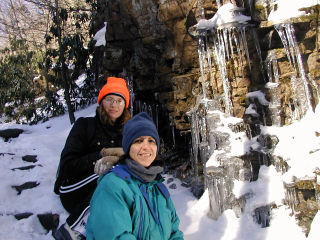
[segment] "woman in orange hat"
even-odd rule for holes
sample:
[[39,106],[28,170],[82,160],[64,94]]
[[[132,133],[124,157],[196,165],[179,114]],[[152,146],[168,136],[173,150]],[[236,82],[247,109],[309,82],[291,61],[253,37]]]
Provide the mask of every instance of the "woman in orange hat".
[[61,203],[70,214],[65,223],[53,234],[56,239],[85,239],[85,228],[86,222],[89,212],[89,204],[93,193],[97,185],[97,178],[103,173],[111,168],[119,159],[123,152],[121,147],[123,126],[131,117],[128,109],[130,101],[129,91],[125,79],[113,77],[108,77],[107,82],[101,89],[98,96],[98,105],[95,117],[80,118],[75,122],[70,132],[61,155],[59,167],[57,173],[57,177],[54,188],[54,192],[60,196]]

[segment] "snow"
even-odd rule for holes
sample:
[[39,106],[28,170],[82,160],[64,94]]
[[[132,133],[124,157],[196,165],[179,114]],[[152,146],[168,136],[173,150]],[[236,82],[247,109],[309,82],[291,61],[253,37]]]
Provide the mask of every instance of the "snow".
[[305,8],[313,6],[320,4],[319,0],[302,0],[304,1],[298,0],[276,0],[273,5],[276,6],[270,13],[268,17],[268,21],[271,21],[275,23],[280,23],[292,18],[301,17],[299,16],[307,15],[305,11],[304,11],[300,9]]
[[249,98],[257,98],[260,104],[263,105],[268,106],[269,104],[270,103],[266,100],[265,95],[262,91],[255,91],[247,93],[246,97]]
[[274,82],[267,82],[265,86],[267,88],[271,89],[275,88],[279,86],[279,84]]
[[[41,226],[36,215],[46,213],[56,213],[60,215],[60,225],[66,220],[67,213],[62,206],[57,195],[53,194],[53,185],[61,151],[71,127],[67,114],[36,125],[0,124],[0,129],[15,128],[21,128],[25,131],[19,137],[6,142],[0,139],[0,147],[1,151],[0,160],[0,179],[1,183],[0,190],[1,199],[0,204],[0,239],[43,239],[52,239],[51,232],[47,233],[45,229]],[[173,182],[167,184],[181,221],[181,230],[185,233],[185,240],[196,240],[201,239],[205,240],[260,239],[271,240],[278,239],[285,229],[287,239],[300,240],[307,239],[295,220],[288,206],[282,204],[284,197],[283,181],[285,176],[278,173],[273,166],[268,167],[263,166],[260,171],[258,180],[254,182],[235,182],[234,194],[238,197],[246,193],[251,193],[253,197],[248,200],[245,211],[241,217],[237,218],[232,210],[227,210],[215,221],[207,216],[209,209],[209,199],[207,190],[199,200],[192,195],[189,188],[181,187],[181,180],[174,178]],[[291,176],[306,176],[319,166],[319,159],[320,137],[316,137],[315,131],[320,132],[319,120],[320,116],[319,107],[315,113],[310,112],[300,121],[285,127],[265,127],[262,131],[277,135],[280,141],[276,149],[278,155],[290,158],[289,162],[292,167],[287,174]],[[267,228],[262,228],[253,221],[252,209],[271,203],[277,204],[278,208],[272,210],[271,226]],[[32,165],[21,160],[23,155],[37,155],[38,161],[35,168],[27,170],[10,170],[17,167]],[[36,181],[41,184],[35,188],[22,191],[20,195],[11,186],[24,184],[27,181]],[[320,235],[319,230],[314,226],[319,226],[320,218],[318,212],[312,226],[311,232],[314,239],[319,239]],[[94,115],[96,104],[75,113],[77,117]],[[17,221],[12,214],[32,212],[33,216]],[[299,152],[294,149],[300,149],[300,155],[304,157],[302,162],[295,155]],[[173,183],[177,185],[176,189],[169,188]],[[174,177],[165,175],[166,180]],[[228,121],[234,122],[237,118],[232,118]],[[308,155],[311,149],[316,152]],[[233,141],[238,141],[239,137],[235,137]]]
[[[308,14],[302,9],[314,6],[320,4],[320,0],[276,0],[272,3],[273,8],[268,16],[268,20],[275,24],[284,22],[292,18],[300,17]],[[197,30],[217,28],[225,26],[229,26],[231,24],[247,24],[251,19],[252,17],[241,14],[241,12],[243,9],[236,6],[231,3],[228,3],[221,6],[216,13],[212,18],[208,20],[204,19],[200,19],[196,26]]]
[[228,3],[223,5],[219,8],[217,12],[212,18],[208,20],[204,19],[201,19],[197,25],[196,24],[198,30],[203,29],[217,28],[218,27],[234,23],[239,24],[243,23],[244,24],[251,20],[251,17],[247,16],[244,15],[240,13],[243,9],[236,6],[231,3]]
[[[274,166],[267,167],[263,166],[260,168],[258,181],[251,182],[235,181],[233,191],[237,198],[247,194],[251,197],[247,199],[246,208],[241,218],[237,219],[230,213],[224,213],[214,224],[215,227],[219,223],[219,219],[228,216],[228,222],[230,221],[237,226],[241,223],[246,230],[242,230],[241,235],[234,236],[230,235],[230,238],[222,238],[225,239],[245,239],[247,234],[251,231],[253,231],[249,239],[259,239],[262,235],[264,239],[278,239],[282,229],[286,229],[286,234],[289,234],[294,240],[307,239],[302,232],[302,229],[298,227],[294,217],[291,217],[291,211],[287,206],[283,204],[285,190],[283,183],[291,183],[294,177],[305,179],[315,179],[314,171],[320,168],[320,124],[320,107],[317,107],[314,112],[310,110],[303,119],[288,126],[278,127],[262,126],[262,134],[268,134],[278,136],[279,142],[274,150],[274,154],[281,157],[289,163],[290,169],[284,174],[278,173]],[[249,140],[245,136],[240,133],[232,133],[228,128],[227,119],[221,114],[221,123],[216,131],[226,132],[230,134],[231,144],[231,149],[227,156],[240,156],[251,148],[252,149],[261,147],[256,138]],[[271,226],[266,229],[256,229],[252,214],[255,208],[275,204],[279,207],[272,210],[272,215]],[[212,166],[219,166],[219,162],[215,158],[224,151],[215,151],[206,164],[207,167]],[[318,230],[314,228],[313,232],[319,239],[320,235]],[[249,94],[256,97],[260,96],[259,92],[254,92]],[[204,195],[199,201],[205,202],[202,198],[209,198]],[[205,228],[212,228],[209,223]],[[259,100],[264,103],[264,97]],[[249,222],[244,223],[245,217]],[[219,238],[207,238],[210,239],[221,239]],[[319,217],[314,220],[318,221]],[[317,180],[319,183],[319,176]]]
[[98,41],[95,43],[95,47],[102,46],[106,46],[106,41],[105,36],[107,28],[107,22],[104,22],[104,26],[98,31],[96,33],[94,37],[94,40]]
[[246,109],[245,114],[256,116],[260,116],[259,115],[256,111],[255,106],[254,104],[250,104],[248,108]]
[[288,182],[292,181],[292,177],[295,176],[299,178],[310,178],[309,174],[316,169],[320,167],[319,161],[320,157],[320,142],[319,138],[318,133],[320,133],[320,125],[315,123],[319,122],[320,114],[320,108],[317,107],[314,113],[310,109],[302,120],[291,125],[286,127],[265,127],[262,129],[263,133],[275,134],[279,137],[279,142],[276,148],[274,153],[279,156],[281,156],[285,159],[287,159],[290,166],[290,170],[284,175],[284,180]]
[[[232,210],[227,210],[215,221],[207,216],[209,209],[209,198],[207,190],[199,200],[192,195],[189,188],[182,187],[179,179],[174,179],[173,183],[167,184],[181,221],[180,229],[184,232],[186,240],[248,240],[273,240],[282,237],[293,240],[311,240],[320,239],[320,212],[314,217],[308,239],[298,225],[288,206],[282,204],[284,197],[283,182],[290,182],[294,176],[312,179],[314,170],[319,168],[320,150],[320,127],[319,123],[320,111],[319,107],[313,112],[308,112],[304,118],[290,126],[282,127],[262,127],[263,133],[277,135],[279,142],[275,150],[275,154],[287,160],[290,168],[286,174],[282,175],[275,171],[274,167],[261,167],[258,180],[254,182],[236,182],[233,191],[237,197],[250,192],[252,198],[248,199],[245,211],[238,219]],[[60,117],[53,118],[46,122],[35,125],[0,124],[0,130],[11,128],[21,128],[25,131],[19,137],[6,142],[0,139],[0,197],[0,239],[19,240],[40,240],[52,239],[51,232],[47,232],[40,224],[36,215],[46,213],[56,213],[60,215],[60,224],[64,223],[68,214],[63,208],[57,195],[53,194],[53,185],[61,151],[71,127],[67,114]],[[269,21],[280,22],[306,13],[299,8],[319,4],[319,0],[277,0],[277,10],[272,10],[268,18]],[[205,29],[219,26],[229,23],[240,22],[244,23],[250,20],[250,17],[239,14],[229,14],[232,12],[240,10],[231,4],[224,4],[212,19],[199,21],[197,29]],[[252,210],[257,207],[273,203],[277,204],[278,208],[272,210],[272,218],[270,227],[262,228],[253,221]],[[248,140],[239,132],[231,137],[232,150],[230,154],[240,155],[247,151],[249,147],[257,146],[256,139]],[[25,170],[12,170],[13,168],[31,165],[22,161],[23,155],[37,155],[38,161],[33,169]],[[12,186],[22,184],[28,181],[37,181],[40,185],[32,189],[24,190],[19,196]],[[95,46],[106,46],[105,36],[107,25],[106,21],[104,27],[97,32],[94,38],[97,42]],[[91,106],[76,113],[76,118],[83,116],[94,116],[96,105]],[[12,215],[25,212],[33,212],[32,216],[18,221]],[[216,165],[214,158],[220,152],[216,150],[209,160],[208,165]],[[234,118],[226,118],[223,120],[227,122],[238,120]],[[176,184],[176,189],[170,189],[171,184]],[[174,177],[165,174],[166,179]],[[319,176],[316,182],[320,182]]]

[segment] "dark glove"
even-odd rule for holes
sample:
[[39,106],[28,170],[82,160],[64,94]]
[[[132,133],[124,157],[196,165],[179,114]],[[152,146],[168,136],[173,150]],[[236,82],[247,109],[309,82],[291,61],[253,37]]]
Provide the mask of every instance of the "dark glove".
[[117,156],[106,156],[104,157],[103,157],[97,161],[94,168],[94,172],[98,175],[100,175],[111,169],[119,160],[119,157]]
[[118,148],[104,148],[100,151],[100,155],[103,157],[110,156],[116,156],[120,157],[120,156],[124,155],[124,152],[122,148],[120,147],[116,147]]

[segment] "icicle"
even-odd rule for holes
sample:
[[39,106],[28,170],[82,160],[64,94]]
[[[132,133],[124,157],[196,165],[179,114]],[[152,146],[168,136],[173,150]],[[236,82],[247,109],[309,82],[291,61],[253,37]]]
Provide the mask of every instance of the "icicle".
[[144,112],[148,112],[148,107],[146,103],[147,102],[144,102],[141,110]]
[[230,48],[231,54],[232,59],[234,60],[235,57],[234,56],[233,48],[232,39],[232,34],[233,28],[229,28],[227,29],[228,33],[228,39]]
[[268,55],[266,59],[267,69],[267,73],[269,81],[269,82],[278,83],[279,83],[279,72],[277,60],[276,55],[274,50],[272,50],[268,52]]
[[137,107],[136,112],[140,112],[141,110],[141,102],[142,101],[138,100],[136,102],[136,109]]
[[[278,32],[281,39],[285,47],[288,58],[291,65],[292,66],[293,66],[297,76],[298,77],[299,75],[304,86],[304,88],[305,100],[301,99],[299,99],[300,104],[301,102],[301,107],[305,108],[307,110],[311,108],[311,98],[305,73],[303,66],[302,58],[300,52],[294,33],[294,30],[292,24],[288,23],[284,24],[276,25],[275,28]],[[297,68],[296,66],[298,66],[298,70]]]
[[277,60],[278,59],[274,58],[272,60],[272,65],[273,73],[275,81],[275,83],[279,83],[279,72]]
[[298,45],[294,34],[294,30],[292,24],[285,24],[285,28],[288,36],[290,47],[291,45],[290,49],[292,49],[292,53],[295,54],[295,55],[300,73],[301,78],[304,86],[307,103],[307,109],[310,109],[311,107],[311,99],[305,73],[303,65],[302,59]]
[[300,107],[298,103],[298,99],[295,97],[300,95],[298,95],[297,87],[297,83],[296,78],[295,76],[291,76],[291,84],[293,91],[292,98],[293,102],[294,110],[293,114],[292,119],[297,120],[301,119],[302,114],[301,113]]
[[249,124],[246,124],[246,134],[250,141],[251,138],[252,140],[252,132]]
[[199,59],[200,69],[201,73],[202,83],[203,99],[206,99],[206,95],[205,78],[205,67],[206,63],[205,58],[206,60],[205,51],[205,46],[204,39],[206,36],[206,32],[201,32],[203,33],[199,34],[199,40],[198,45],[199,43],[198,50]]
[[[257,53],[259,57],[261,68],[261,70],[264,82],[266,82],[265,76],[264,73],[264,67],[263,63],[261,50],[259,41],[256,30],[255,29],[251,29],[251,30],[253,36],[254,42],[256,49]],[[251,0],[250,1],[250,13],[251,11]]]
[[250,181],[254,181],[254,174],[253,176],[254,172],[253,168],[252,163],[250,160],[248,161],[250,165]]
[[173,118],[170,116],[169,118],[170,122],[171,132],[172,134],[173,148],[175,148],[175,127]]
[[272,82],[273,81],[272,66],[271,61],[269,61],[266,63],[267,67],[267,73],[269,82]]
[[315,88],[317,97],[318,99],[318,101],[320,101],[319,90],[318,86],[315,81],[314,81],[310,75],[309,73],[308,75],[307,75],[309,80],[314,88]]
[[246,55],[248,66],[249,64],[249,68],[251,71],[251,64],[248,48],[246,37],[246,26],[243,26],[239,28],[240,30],[242,42],[243,48],[245,52],[245,57]]
[[202,19],[205,19],[204,2],[204,0],[200,0],[199,3],[200,1],[200,11]]
[[227,77],[227,72],[225,58],[225,50],[222,38],[218,31],[217,38],[214,43],[216,59],[220,72],[223,85],[224,94],[225,106],[225,113],[229,115],[231,115],[231,110],[232,106],[229,94],[230,91],[229,80]]
[[130,97],[130,113],[132,117],[133,115],[133,105],[135,98],[133,86],[133,77],[130,77],[129,82],[128,80],[128,85]]
[[249,4],[250,15],[252,15],[254,10],[255,9],[252,9],[255,3],[255,1],[253,0],[248,0]]
[[[207,59],[209,71],[210,73],[210,79],[213,78],[212,62],[211,60],[212,56],[211,50],[210,49],[210,45],[208,40],[208,36],[206,34],[206,44],[207,42],[206,47]],[[206,100],[205,103],[206,105]]]
[[290,51],[287,38],[286,37],[285,33],[283,29],[283,26],[281,25],[275,25],[275,29],[276,29],[285,48],[288,60],[289,60],[290,65],[294,67],[295,68],[294,64],[294,60],[291,57]]
[[156,120],[155,121],[157,129],[158,129],[159,125],[158,127],[159,123],[159,109],[158,111],[159,106],[157,103],[155,107]]
[[233,38],[236,45],[238,57],[240,59],[238,60],[241,71],[241,75],[244,76],[243,67],[243,63],[241,49],[240,42],[236,33],[238,32],[236,31],[234,31]]
[[266,114],[264,109],[262,109],[262,116],[263,120],[262,118],[263,122],[263,125],[266,126],[267,125],[266,120]]
[[193,157],[193,161],[194,165],[193,166],[193,170],[195,174],[196,177],[198,177],[198,156],[199,140],[199,133],[198,124],[197,126],[198,121],[197,116],[195,112],[192,112],[190,117],[191,127],[191,135],[192,143]]
[[150,104],[148,107],[148,113],[153,119],[153,114],[152,107]]
[[262,228],[268,227],[270,223],[270,206],[264,206],[255,209],[255,214],[256,222],[261,225]]
[[227,60],[231,59],[230,58],[228,43],[228,38],[227,33],[228,35],[228,29],[224,29],[220,30],[222,31],[222,38],[225,48],[224,46],[227,57]]
[[[217,4],[217,7],[220,8],[221,7],[221,3],[220,0],[216,0]],[[224,0],[222,0],[222,1],[223,1]]]
[[285,193],[285,197],[288,205],[289,205],[293,212],[294,212],[297,205],[299,203],[297,197],[296,191],[295,184],[285,184],[285,189],[286,189]]
[[199,116],[200,118],[200,131],[202,142],[207,142],[208,137],[207,136],[207,132],[206,132],[207,130],[205,118],[205,116]]
[[210,203],[210,213],[209,213],[213,219],[218,219],[219,215],[220,216],[224,209],[223,189],[225,189],[224,184],[224,180],[222,176],[221,169],[217,168],[212,171],[207,175],[208,177],[208,188]]

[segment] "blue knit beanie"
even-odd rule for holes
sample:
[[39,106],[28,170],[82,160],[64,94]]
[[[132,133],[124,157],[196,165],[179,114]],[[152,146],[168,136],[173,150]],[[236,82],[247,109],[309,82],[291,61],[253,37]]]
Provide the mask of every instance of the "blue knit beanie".
[[157,151],[159,152],[160,145],[160,141],[157,129],[153,121],[150,116],[146,113],[144,112],[140,112],[140,113],[131,118],[125,125],[124,128],[123,132],[122,145],[123,149],[126,154],[129,153],[130,147],[133,141],[137,138],[141,136],[149,136],[153,137],[156,141],[157,147]]

